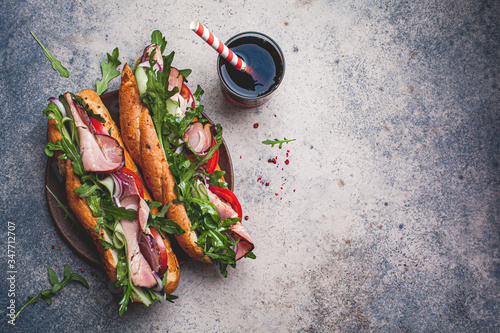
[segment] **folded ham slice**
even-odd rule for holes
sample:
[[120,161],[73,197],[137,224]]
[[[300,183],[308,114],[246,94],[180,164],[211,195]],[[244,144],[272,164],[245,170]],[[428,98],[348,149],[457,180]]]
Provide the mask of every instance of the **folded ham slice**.
[[240,240],[236,246],[236,254],[235,259],[238,260],[254,249],[254,245],[247,232],[245,231],[241,222],[237,222],[229,227],[231,237],[235,240]]
[[64,96],[69,105],[77,130],[79,137],[80,152],[82,155],[82,160],[86,172],[95,172],[108,173],[117,170],[124,162],[124,152],[118,141],[110,136],[102,135],[96,135],[90,130],[89,119],[85,111],[73,99],[70,93],[66,93]]
[[[248,234],[244,229],[241,221],[239,221],[229,227],[228,233],[232,237],[234,241],[239,241],[236,245],[235,249],[236,255],[235,259],[238,260],[254,249],[254,245]],[[237,212],[233,209],[231,205],[225,202],[212,192],[207,189],[208,194],[210,202],[215,205],[219,214],[220,220],[228,218],[238,217]]]
[[137,211],[138,215],[138,219],[141,231],[146,232],[147,221],[150,211],[149,207],[144,199],[140,195],[135,182],[134,178],[126,173],[120,172],[124,169],[120,169],[113,173],[114,177],[118,178],[121,185],[120,187],[121,191],[119,197],[115,197],[115,202],[119,207],[123,207]]
[[143,255],[140,250],[139,243],[140,237],[142,234],[137,220],[130,221],[122,219],[120,221],[127,243],[128,255],[129,269],[133,285],[140,287],[152,287],[156,285],[157,281],[149,264]]

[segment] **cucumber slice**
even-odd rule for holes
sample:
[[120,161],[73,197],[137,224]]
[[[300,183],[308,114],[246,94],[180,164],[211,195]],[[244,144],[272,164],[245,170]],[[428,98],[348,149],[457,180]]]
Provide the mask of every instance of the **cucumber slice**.
[[168,99],[166,103],[166,105],[167,109],[170,114],[175,115],[177,114],[177,108],[179,107],[179,103],[178,102],[171,99]]
[[99,182],[107,188],[109,192],[111,197],[113,197],[114,187],[114,181],[112,177],[113,176],[109,176],[101,180],[98,179]]
[[[118,252],[116,249],[110,248],[109,249],[111,252],[113,258],[116,264],[118,261]],[[109,234],[107,230],[104,229],[104,240],[109,243],[112,243],[112,238]]]
[[141,95],[145,94],[147,89],[147,86],[148,78],[144,68],[142,67],[137,67],[135,70],[135,76],[140,94]]
[[142,287],[138,287],[131,285],[132,288],[135,295],[143,304],[147,306],[147,307],[153,303],[149,296],[143,291]]

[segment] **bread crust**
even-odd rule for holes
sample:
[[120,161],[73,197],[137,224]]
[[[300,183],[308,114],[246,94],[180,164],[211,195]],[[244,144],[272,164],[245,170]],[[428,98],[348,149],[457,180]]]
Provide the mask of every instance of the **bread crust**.
[[203,256],[203,249],[196,244],[197,236],[195,232],[191,230],[191,225],[185,209],[184,204],[172,202],[177,198],[175,191],[175,181],[167,162],[162,148],[159,142],[152,119],[146,106],[141,100],[136,80],[129,66],[125,64],[122,74],[119,97],[120,119],[120,125],[123,140],[133,159],[141,168],[147,185],[156,201],[160,202],[164,205],[171,204],[166,216],[176,221],[184,230],[184,234],[175,236],[180,246],[187,254],[195,259],[209,263],[213,263],[207,256]]

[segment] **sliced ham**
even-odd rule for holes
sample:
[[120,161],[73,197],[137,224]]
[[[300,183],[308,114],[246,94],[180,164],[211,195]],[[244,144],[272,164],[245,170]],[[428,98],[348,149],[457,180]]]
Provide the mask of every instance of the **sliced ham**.
[[129,269],[132,281],[135,286],[149,288],[156,285],[157,281],[149,264],[141,252],[139,245],[139,238],[141,234],[138,221],[137,220],[131,221],[122,219],[120,221],[127,243],[128,255]]
[[151,236],[143,233],[140,240],[139,245],[141,252],[149,264],[152,270],[158,274],[160,272],[161,266],[160,251],[157,243],[155,239]]
[[229,227],[231,237],[235,240],[239,240],[236,246],[236,260],[238,260],[254,249],[254,245],[248,234],[244,229],[241,222],[237,222]]
[[208,123],[204,125],[200,122],[196,122],[190,125],[189,125],[184,134],[184,141],[189,142],[190,147],[201,157],[205,156],[209,151],[211,147],[212,139],[211,129],[211,125]]
[[170,70],[169,81],[169,85],[168,90],[172,91],[171,90],[175,87],[178,87],[178,92],[181,92],[183,83],[184,81],[184,76],[180,74],[179,70],[174,67],[171,67]]
[[219,218],[222,220],[227,218],[238,217],[238,213],[234,210],[230,204],[223,201],[215,194],[209,190],[207,188],[207,192],[209,197],[210,202],[214,204],[216,207],[219,214]]
[[137,211],[139,207],[139,201],[137,196],[135,195],[131,195],[129,196],[120,198],[119,201],[119,205],[129,210],[132,210]]
[[113,176],[119,179],[121,192],[118,197],[115,197],[116,204],[127,209],[135,210],[138,214],[138,219],[141,231],[146,233],[147,222],[149,215],[150,209],[146,202],[140,195],[135,180],[131,175],[121,172],[120,169],[113,173]]
[[137,213],[138,211],[138,219],[142,232],[146,232],[147,222],[149,215],[150,211],[149,207],[145,201],[145,200],[140,197],[139,198],[139,207]]
[[[234,224],[229,227],[228,234],[236,241],[240,241],[235,245],[236,258],[234,259],[238,260],[254,249],[254,245],[248,234],[244,229],[240,220]],[[212,192],[207,189],[209,199],[216,207],[219,214],[219,218],[222,219],[238,217],[237,213],[232,207],[229,203],[225,202]]]
[[85,111],[75,102],[70,94],[66,93],[64,96],[69,105],[77,130],[79,137],[80,152],[82,155],[82,160],[86,172],[101,172],[103,173],[112,172],[118,169],[124,162],[124,156],[123,149],[114,138],[106,139],[102,138],[98,140],[94,134],[90,130],[89,119]]
[[122,161],[124,161],[124,150],[116,139],[108,135],[99,134],[95,134],[96,140],[103,154],[108,161],[112,163],[117,163],[121,165]]

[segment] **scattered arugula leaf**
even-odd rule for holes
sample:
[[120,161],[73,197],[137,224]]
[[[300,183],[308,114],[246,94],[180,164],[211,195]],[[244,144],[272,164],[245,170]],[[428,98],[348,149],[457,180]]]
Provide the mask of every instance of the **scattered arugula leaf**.
[[48,270],[49,280],[52,286],[52,288],[42,291],[34,296],[28,296],[28,301],[17,312],[12,320],[15,320],[23,309],[30,304],[37,303],[39,295],[48,305],[51,305],[51,298],[54,297],[59,290],[71,282],[74,281],[82,283],[88,290],[89,286],[87,282],[83,277],[76,273],[71,273],[70,265],[66,264],[65,266],[63,279],[60,282],[57,275],[53,269],[49,267]]
[[104,61],[101,61],[102,79],[101,81],[97,80],[96,83],[96,91],[99,96],[108,89],[108,83],[114,78],[120,75],[120,71],[116,68],[122,63],[118,59],[119,55],[119,51],[117,47],[113,51],[111,55],[107,52],[107,56],[108,61],[107,65]]
[[62,77],[69,77],[69,72],[62,64],[59,60],[55,59],[55,57],[49,52],[47,48],[45,48],[43,44],[39,41],[32,31],[30,31],[31,34],[40,46],[42,49],[45,56],[51,61],[52,67],[55,70],[59,72]]
[[271,145],[271,147],[275,147],[273,146],[279,144],[279,148],[281,148],[284,143],[288,143],[292,141],[294,141],[297,139],[286,139],[286,137],[282,140],[277,139],[271,140],[266,140],[262,142],[264,144]]
[[57,203],[57,206],[62,209],[65,213],[64,220],[69,219],[71,222],[71,229],[73,229],[76,225],[76,232],[78,235],[81,229],[79,222],[70,210],[68,206],[64,205],[57,197],[49,188],[50,187],[46,186],[47,191],[53,196]]

